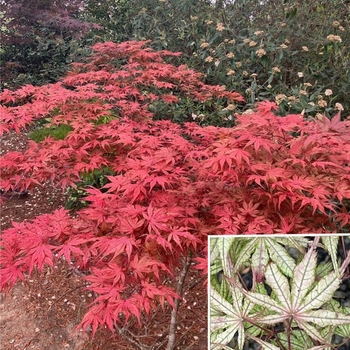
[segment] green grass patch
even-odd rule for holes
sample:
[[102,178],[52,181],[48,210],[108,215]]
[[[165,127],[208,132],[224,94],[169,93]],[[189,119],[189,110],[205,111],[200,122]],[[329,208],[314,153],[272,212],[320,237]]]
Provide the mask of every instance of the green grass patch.
[[70,126],[66,124],[61,124],[57,126],[46,127],[37,129],[29,133],[28,137],[32,140],[36,142],[39,142],[43,141],[46,137],[52,137],[57,140],[62,140],[66,137],[69,132],[73,130],[74,129]]

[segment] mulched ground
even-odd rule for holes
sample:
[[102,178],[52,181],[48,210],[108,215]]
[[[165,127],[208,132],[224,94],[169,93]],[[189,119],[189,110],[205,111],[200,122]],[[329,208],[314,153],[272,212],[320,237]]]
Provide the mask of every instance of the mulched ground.
[[[93,340],[89,339],[89,333],[74,330],[81,320],[93,298],[92,294],[87,290],[81,277],[64,261],[60,261],[54,268],[47,268],[43,274],[36,272],[28,280],[26,284],[20,283],[7,295],[0,293],[0,350],[24,349],[41,350],[60,350],[64,349],[85,350],[139,349],[148,350],[164,349],[166,347],[171,310],[168,306],[164,311],[159,307],[153,313],[143,328],[139,328],[134,321],[130,321],[123,334],[113,333],[106,329],[102,329],[97,332]],[[201,350],[207,348],[207,291],[204,278],[196,270],[190,269],[185,282],[184,291],[184,299],[179,308],[176,341],[176,349],[187,350]],[[40,214],[49,213],[58,208],[63,207],[67,197],[61,190],[54,188],[51,184],[47,183],[30,191],[27,196],[5,196],[1,205],[1,231],[9,227],[12,221],[20,222],[24,220],[29,220]],[[26,148],[28,135],[12,133],[3,136],[0,141],[0,156],[12,150],[22,151]],[[176,287],[176,280],[169,283]]]

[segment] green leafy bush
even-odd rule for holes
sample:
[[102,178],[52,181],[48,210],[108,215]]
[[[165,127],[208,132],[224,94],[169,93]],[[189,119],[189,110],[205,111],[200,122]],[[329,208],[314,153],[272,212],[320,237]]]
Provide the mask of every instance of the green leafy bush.
[[77,210],[86,207],[89,203],[83,199],[88,196],[87,188],[91,187],[103,190],[102,188],[109,182],[108,177],[116,174],[110,168],[106,167],[100,167],[102,168],[80,174],[81,181],[72,186],[67,187],[67,193],[68,197],[65,204],[66,209]]
[[67,2],[60,0],[53,2],[48,2],[44,0],[31,1],[15,0],[9,0],[1,6],[5,9],[3,15],[5,24],[11,24],[6,26],[6,35],[2,35],[2,53],[0,60],[2,69],[1,89],[8,88],[17,88],[25,84],[42,85],[46,83],[57,81],[65,72],[70,63],[78,60],[80,56],[90,54],[87,46],[91,44],[93,39],[87,36],[92,28],[97,26],[77,19],[81,4],[73,1]]
[[[345,117],[350,114],[349,90],[350,82],[350,29],[348,5],[343,0],[310,2],[304,2],[280,0],[261,4],[255,0],[210,2],[205,0],[196,1],[188,0],[150,0],[139,2],[130,0],[120,2],[117,6],[110,1],[105,4],[108,15],[93,6],[96,2],[91,0],[89,9],[96,20],[104,16],[105,31],[99,31],[100,36],[109,40],[120,40],[124,38],[142,40],[151,40],[153,48],[184,52],[180,58],[173,58],[205,74],[207,83],[212,84],[226,85],[227,89],[240,92],[245,98],[246,105],[230,105],[230,109],[240,113],[254,108],[258,101],[275,100],[280,107],[279,114],[302,113],[308,116],[333,115],[338,111],[343,111]],[[183,111],[188,107],[191,115],[202,120],[203,124],[230,126],[230,115],[224,105],[220,117],[212,115],[211,105],[192,105],[187,106],[178,106],[178,119],[182,120]]]
[[[22,44],[3,44],[5,52],[1,58],[1,63],[3,67],[3,78],[1,82],[1,88],[17,88],[23,85],[28,84],[43,85],[43,84],[57,81],[67,70],[73,61],[77,61],[82,57],[92,53],[84,44],[91,44],[93,39],[80,40],[67,36],[61,36],[49,28],[44,27],[39,29],[29,29],[26,33],[16,32],[16,40]],[[15,28],[10,31],[16,31]]]
[[3,55],[5,51],[4,52],[3,44],[3,40],[9,32],[8,25],[11,23],[12,19],[12,18],[5,17],[6,13],[5,11],[0,11],[0,18],[1,22],[0,31],[1,40],[0,41],[0,54]]
[[275,2],[257,9],[254,18],[250,21],[237,24],[231,22],[240,4],[234,4],[226,9],[227,21],[219,23],[210,21],[206,35],[202,38],[201,51],[194,54],[204,62],[211,84],[219,80],[228,87],[240,92],[246,97],[247,104],[245,108],[252,109],[257,101],[266,100],[275,100],[280,107],[280,114],[299,113],[310,115],[325,114],[329,116],[339,110],[345,110],[345,114],[350,112],[348,99],[350,78],[349,71],[350,64],[349,47],[350,39],[348,18],[344,8],[339,1],[330,9],[326,2],[321,2],[317,9],[311,10],[312,3],[304,3],[299,6],[296,2],[289,2],[288,8]]

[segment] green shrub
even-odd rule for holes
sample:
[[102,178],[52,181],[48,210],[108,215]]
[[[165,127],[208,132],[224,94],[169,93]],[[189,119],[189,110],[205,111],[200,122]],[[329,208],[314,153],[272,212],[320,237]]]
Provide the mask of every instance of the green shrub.
[[70,63],[78,60],[80,56],[90,53],[86,47],[91,45],[93,39],[88,36],[93,24],[76,19],[80,10],[79,5],[70,1],[70,5],[63,0],[58,0],[54,2],[48,2],[44,0],[31,1],[17,0],[9,0],[2,4],[4,10],[1,14],[6,31],[2,29],[2,42],[0,62],[2,69],[1,89],[7,88],[14,89],[26,84],[41,85],[52,82],[56,82],[66,71]]
[[[186,0],[149,0],[141,2],[131,0],[117,2],[107,1],[104,6],[106,12],[102,12],[94,5],[97,1],[90,1],[89,11],[94,20],[101,20],[106,29],[98,34],[106,40],[122,40],[126,39],[151,40],[153,48],[184,52],[181,57],[171,58],[204,73],[208,84],[226,85],[227,89],[240,92],[246,98],[246,104],[237,106],[222,106],[220,115],[212,113],[211,105],[195,105],[186,102],[183,106],[176,106],[178,116],[174,119],[185,120],[182,115],[192,115],[204,124],[229,125],[233,112],[243,112],[254,108],[257,102],[265,100],[275,100],[279,106],[279,114],[303,113],[307,116],[334,115],[338,110],[343,110],[343,117],[350,114],[349,90],[350,82],[350,30],[348,6],[343,0],[310,2],[279,0],[262,4],[254,0],[212,2],[203,0],[198,1]],[[155,109],[162,110],[162,106],[156,105]]]
[[76,210],[81,209],[87,206],[88,202],[83,199],[89,194],[86,192],[86,188],[93,187],[105,191],[101,188],[109,182],[107,176],[116,174],[110,168],[106,167],[100,167],[102,168],[91,171],[83,173],[80,175],[82,182],[77,183],[75,187],[67,187],[67,193],[68,197],[65,205],[66,209],[71,209]]
[[0,18],[1,22],[0,31],[1,38],[0,43],[0,53],[1,55],[4,54],[3,42],[2,41],[9,31],[8,25],[11,23],[12,19],[13,18],[6,18],[6,11],[0,11]]

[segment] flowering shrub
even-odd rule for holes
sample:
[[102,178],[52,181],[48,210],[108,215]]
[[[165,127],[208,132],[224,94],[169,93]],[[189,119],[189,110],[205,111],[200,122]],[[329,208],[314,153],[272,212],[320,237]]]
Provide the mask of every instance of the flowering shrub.
[[[342,5],[334,5],[331,10],[321,5],[317,10],[310,10],[311,3],[302,4],[290,2],[290,6],[286,7],[275,2],[255,10],[253,21],[244,22],[244,19],[238,20],[238,24],[234,24],[230,19],[236,21],[240,11],[247,12],[244,8],[250,9],[253,5],[244,5],[240,2],[227,7],[224,11],[228,17],[224,27],[217,24],[218,19],[209,21],[204,34],[200,39],[200,49],[194,52],[193,64],[197,67],[204,64],[208,75],[208,81],[212,83],[219,81],[242,93],[247,102],[245,109],[253,108],[257,101],[276,99],[280,114],[297,113],[314,116],[324,114],[328,116],[344,110],[349,113],[347,97],[349,81],[346,70],[349,63],[348,48],[350,38],[347,33],[348,22]],[[332,20],[336,18],[340,21]]]
[[[274,100],[278,95],[279,114],[303,113],[307,116],[319,116],[325,114],[329,117],[344,109],[343,117],[349,115],[350,110],[348,98],[350,81],[348,73],[350,58],[349,54],[350,40],[348,14],[348,5],[342,0],[313,2],[287,1],[280,0],[262,4],[249,0],[234,1],[228,0],[219,1],[193,0],[171,1],[147,0],[131,6],[127,0],[124,6],[130,8],[125,12],[121,12],[119,7],[107,6],[110,20],[108,33],[99,33],[104,37],[124,37],[126,32],[128,37],[145,40],[152,40],[152,47],[158,49],[180,50],[185,53],[181,60],[191,67],[206,74],[206,82],[210,84],[225,84],[227,88],[241,93],[245,97],[246,105],[235,105],[237,113],[255,108],[257,102],[265,100]],[[202,123],[223,126],[233,125],[230,119],[230,111],[223,105],[221,114],[213,116],[210,105],[193,106],[193,113],[196,120],[201,119]],[[129,20],[123,29],[118,24],[125,21],[128,15]],[[327,89],[332,89],[332,94],[326,95]],[[110,30],[118,26],[119,31]]]
[[237,115],[237,126],[233,128],[202,127],[194,123],[178,124],[164,120],[152,120],[152,105],[155,101],[172,104],[185,97],[202,101],[225,99],[231,104],[242,99],[239,94],[202,83],[199,74],[183,66],[177,67],[163,62],[163,56],[179,55],[167,51],[155,52],[145,47],[145,42],[128,42],[120,44],[107,43],[94,45],[95,53],[88,62],[75,64],[72,71],[59,83],[37,87],[28,85],[14,92],[6,90],[0,96],[2,103],[1,124],[2,132],[20,129],[39,119],[50,119],[49,125],[69,125],[65,139],[46,138],[38,143],[31,141],[25,153],[11,152],[1,157],[1,173],[0,187],[3,191],[28,189],[49,179],[64,188],[74,185],[96,170],[105,170],[106,181],[102,188],[86,187],[88,205],[73,216],[64,209],[40,216],[30,222],[17,223],[3,232],[1,239],[1,289],[9,288],[35,268],[42,269],[61,257],[85,272],[89,289],[95,293],[96,299],[79,325],[84,328],[92,325],[93,335],[99,326],[106,325],[112,330],[133,316],[141,323],[141,312],[148,313],[156,302],[173,304],[176,293],[162,282],[168,276],[173,276],[182,257],[192,256],[197,259],[199,269],[206,269],[205,259],[207,234],[220,234],[337,232],[349,229],[349,181],[350,121],[340,121],[340,113],[329,119],[304,121],[301,115],[277,116],[272,112],[278,108],[274,103],[264,102],[251,114]]

